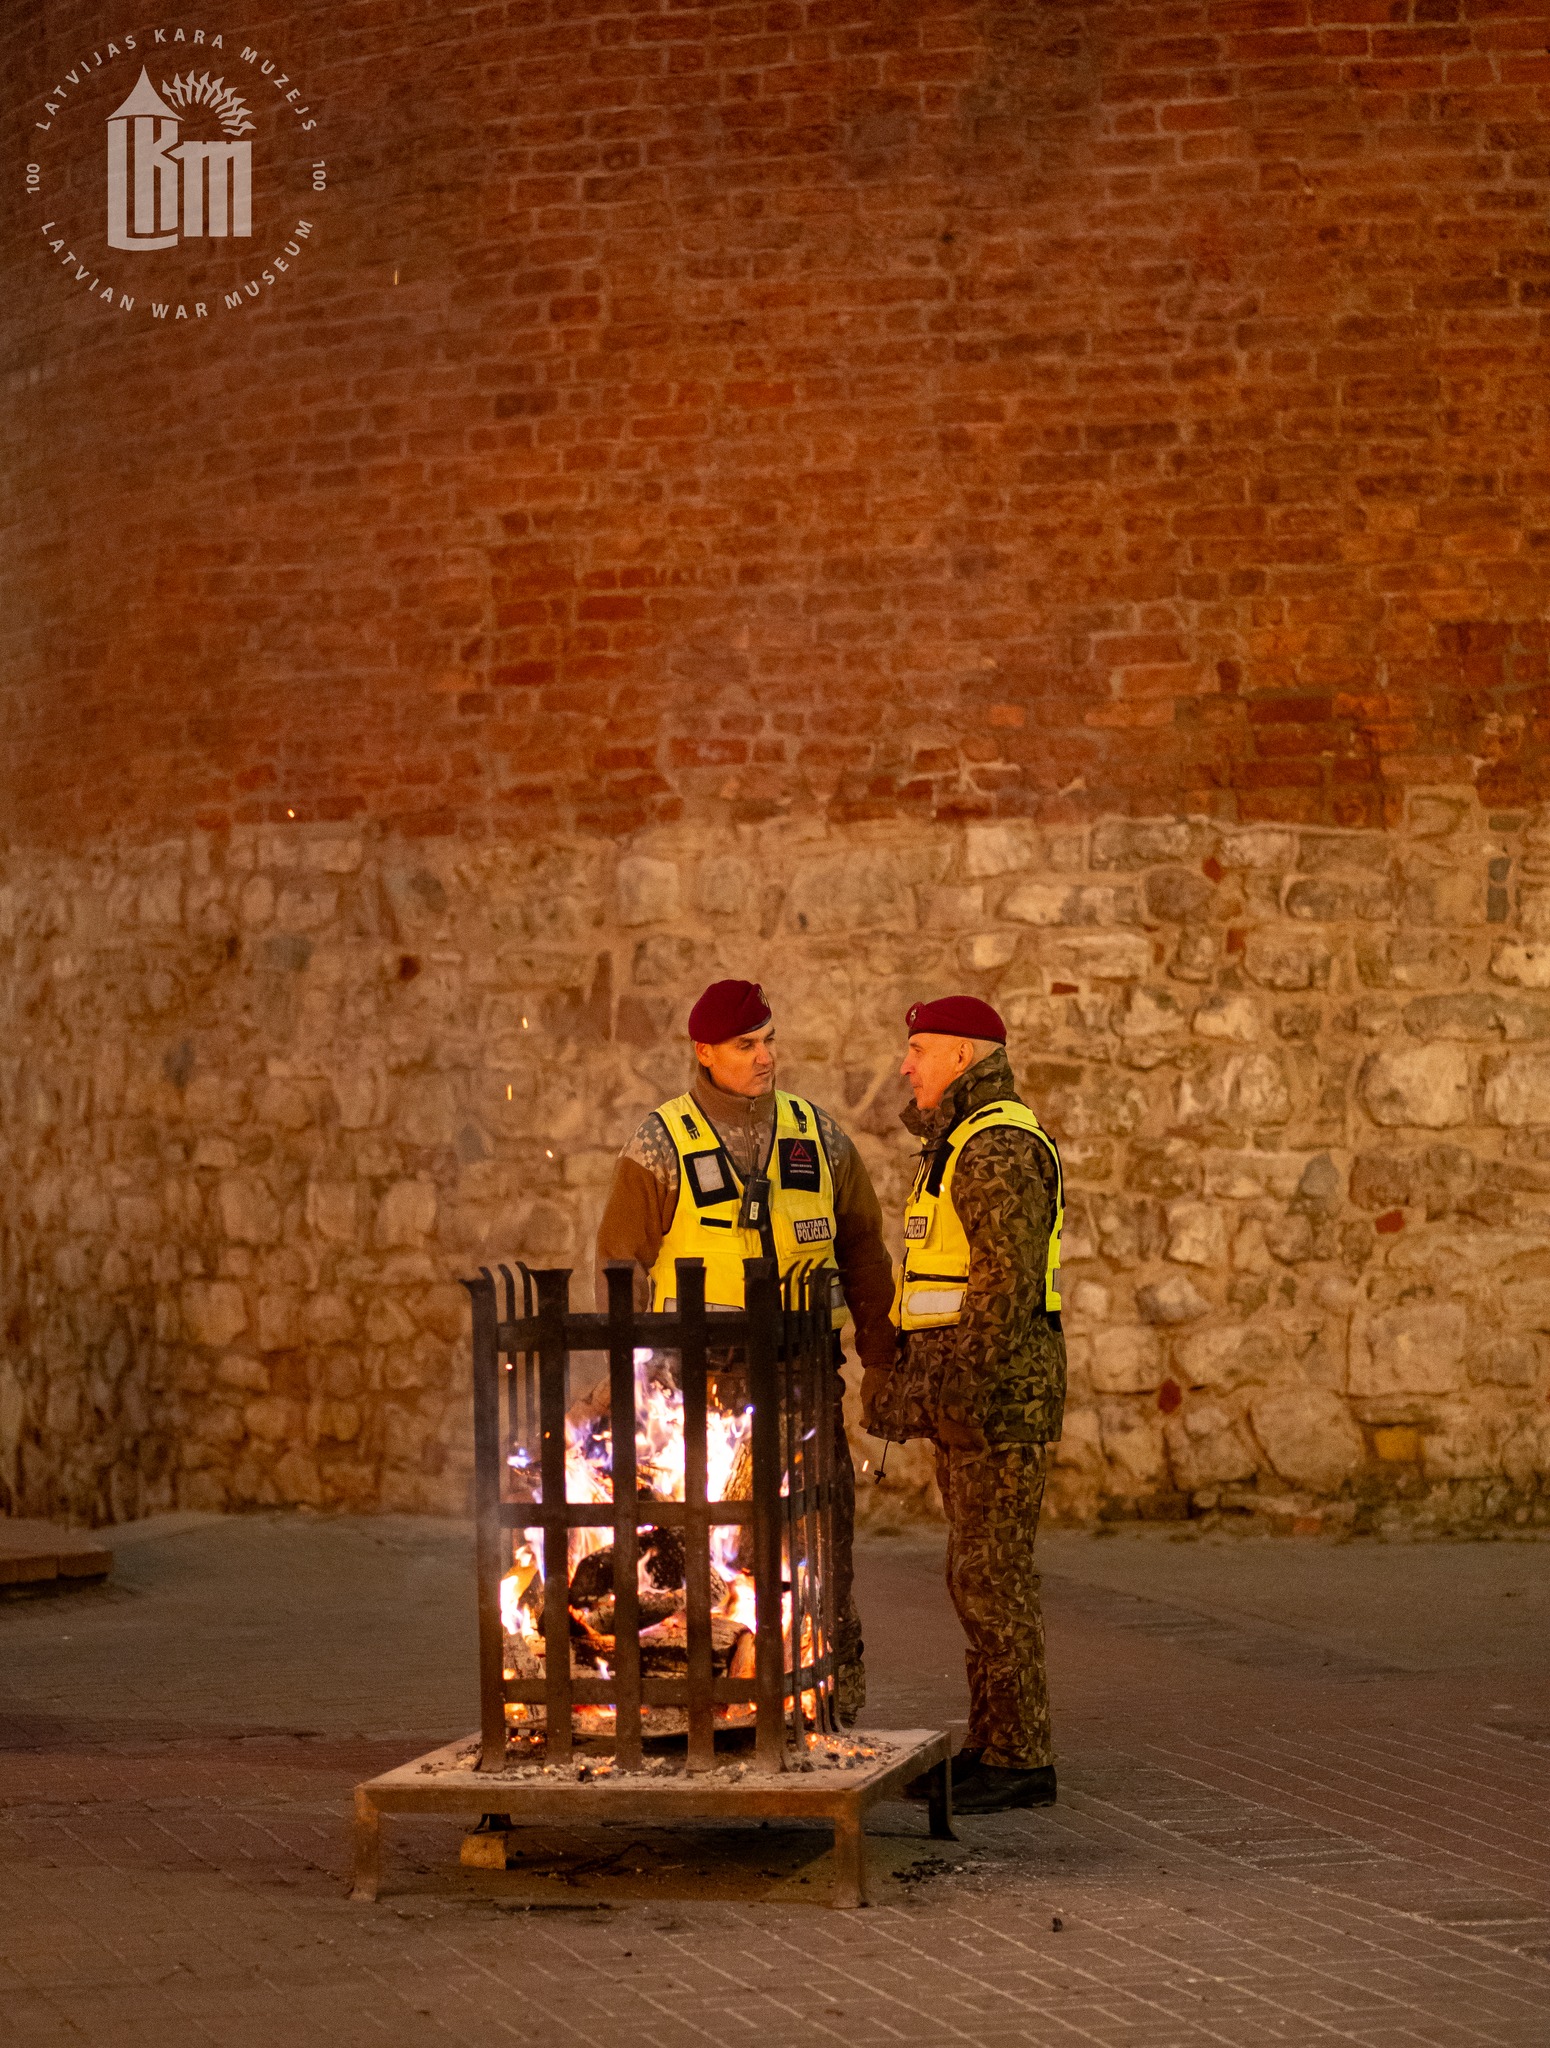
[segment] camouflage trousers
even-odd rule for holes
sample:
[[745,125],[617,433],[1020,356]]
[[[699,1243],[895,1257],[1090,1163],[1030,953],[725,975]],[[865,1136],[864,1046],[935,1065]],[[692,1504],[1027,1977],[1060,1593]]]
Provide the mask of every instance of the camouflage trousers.
[[1052,1755],[1039,1575],[1034,1562],[1035,1537],[1045,1483],[1047,1446],[1028,1442],[972,1451],[936,1446],[937,1476],[949,1524],[947,1585],[967,1640],[966,1663],[970,1701],[968,1745],[984,1750],[987,1765],[1005,1769],[1030,1769],[1051,1765]]

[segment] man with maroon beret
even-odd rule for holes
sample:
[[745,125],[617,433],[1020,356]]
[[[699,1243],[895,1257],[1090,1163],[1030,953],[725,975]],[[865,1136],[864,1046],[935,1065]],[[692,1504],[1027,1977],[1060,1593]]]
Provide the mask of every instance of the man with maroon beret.
[[907,1015],[908,1047],[901,1069],[915,1095],[902,1120],[921,1140],[921,1157],[905,1212],[904,1259],[893,1308],[901,1336],[895,1363],[864,1375],[862,1395],[865,1426],[888,1440],[928,1437],[935,1446],[938,1480],[949,1524],[948,1585],[965,1632],[971,1709],[967,1744],[953,1764],[955,1808],[974,1813],[1051,1803],[1056,1796],[1045,1673],[1044,1640],[1034,1545],[1049,1446],[1060,1436],[1067,1373],[1057,1285],[1064,1185],[1056,1145],[1017,1095],[999,1014],[978,998],[958,996],[912,1006]]
[[[897,1338],[889,1315],[894,1283],[879,1204],[863,1161],[832,1117],[811,1102],[776,1088],[775,1022],[761,987],[752,981],[722,980],[705,989],[687,1019],[693,1054],[691,1086],[647,1117],[620,1154],[598,1235],[598,1261],[633,1260],[641,1303],[660,1310],[674,1304],[678,1258],[699,1258],[705,1265],[708,1304],[741,1307],[745,1257],[773,1256],[783,1273],[799,1262],[828,1269],[836,1328],[835,1359],[841,1361],[838,1328],[848,1309],[864,1373],[891,1365]],[[861,1636],[850,1589],[854,1475],[841,1424],[837,1449],[835,1593],[839,1620],[837,1706],[848,1723],[865,1700]]]

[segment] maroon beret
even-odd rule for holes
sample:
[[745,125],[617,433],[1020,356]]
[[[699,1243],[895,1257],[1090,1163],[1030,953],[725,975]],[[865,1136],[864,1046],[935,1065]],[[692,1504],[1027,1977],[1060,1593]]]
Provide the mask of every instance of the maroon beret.
[[932,1002],[913,1004],[905,1016],[908,1033],[933,1033],[1006,1043],[1006,1028],[999,1014],[987,1003],[971,996],[961,995],[942,998]]
[[705,990],[691,1010],[688,1021],[689,1038],[694,1042],[716,1044],[760,1028],[770,1020],[770,1007],[759,984],[745,980],[729,979],[713,983]]

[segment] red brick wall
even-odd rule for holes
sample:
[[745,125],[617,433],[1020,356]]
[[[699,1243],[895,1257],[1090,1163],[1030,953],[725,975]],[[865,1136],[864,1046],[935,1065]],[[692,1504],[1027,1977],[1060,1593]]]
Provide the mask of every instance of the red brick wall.
[[[278,49],[324,104],[334,187],[306,268],[265,304],[180,332],[104,315],[49,262],[28,207],[7,206],[3,363],[16,456],[4,503],[4,807],[18,835],[80,841],[113,827],[370,814],[415,833],[478,832],[820,808],[840,818],[1117,808],[1368,824],[1387,821],[1406,783],[1477,780],[1502,805],[1528,794],[1545,742],[1550,440],[1550,10],[1542,0],[981,0],[822,0],[725,5],[258,0],[207,19]],[[76,52],[123,28],[117,10],[72,0],[10,7],[1,42],[13,195],[36,95]]]

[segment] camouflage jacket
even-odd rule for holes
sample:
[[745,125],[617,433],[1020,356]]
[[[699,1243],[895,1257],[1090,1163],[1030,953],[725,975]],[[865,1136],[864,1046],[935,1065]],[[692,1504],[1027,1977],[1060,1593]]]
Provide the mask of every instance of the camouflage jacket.
[[[1046,1147],[1030,1132],[1004,1127],[985,1130],[964,1144],[951,1181],[951,1199],[970,1242],[971,1260],[963,1313],[956,1325],[901,1334],[896,1364],[872,1411],[878,1433],[894,1437],[933,1436],[939,1416],[979,1425],[991,1444],[1056,1441],[1061,1432],[1066,1383],[1066,1352],[1059,1317],[1045,1312],[1044,1292],[1047,1252],[1057,1190],[1055,1166]],[[928,1150],[941,1143],[963,1118],[995,1100],[1018,1099],[1008,1058],[999,1048],[960,1076],[934,1111],[905,1110],[902,1120]]]

